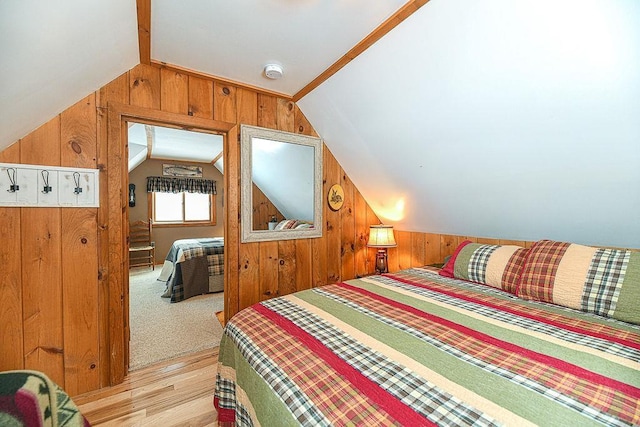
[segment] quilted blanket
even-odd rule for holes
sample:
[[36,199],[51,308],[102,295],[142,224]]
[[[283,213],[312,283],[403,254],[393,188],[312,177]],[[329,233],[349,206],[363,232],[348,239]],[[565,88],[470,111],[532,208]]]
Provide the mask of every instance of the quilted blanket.
[[20,370],[0,372],[0,425],[7,427],[17,426],[70,427],[89,426],[89,424],[79,411],[69,396],[45,375],[41,372]]
[[427,269],[411,269],[397,273],[356,279],[268,300],[241,311],[228,322],[221,343],[214,401],[221,425],[255,426],[288,425],[328,426],[333,425],[477,425],[627,426],[640,424],[640,328],[627,323],[544,303],[522,300],[499,289],[440,276]]
[[170,299],[171,303],[181,301],[190,297],[210,292],[219,292],[223,290],[224,257],[224,239],[220,238],[181,239],[174,242],[167,255],[158,280],[166,282],[166,290],[162,296]]

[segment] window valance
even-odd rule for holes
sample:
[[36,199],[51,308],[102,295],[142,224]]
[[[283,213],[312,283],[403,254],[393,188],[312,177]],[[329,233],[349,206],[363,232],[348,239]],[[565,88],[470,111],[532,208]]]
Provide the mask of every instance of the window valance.
[[217,194],[216,189],[216,181],[212,180],[191,178],[159,177],[147,177],[147,192],[154,192],[177,193],[183,192],[209,194]]

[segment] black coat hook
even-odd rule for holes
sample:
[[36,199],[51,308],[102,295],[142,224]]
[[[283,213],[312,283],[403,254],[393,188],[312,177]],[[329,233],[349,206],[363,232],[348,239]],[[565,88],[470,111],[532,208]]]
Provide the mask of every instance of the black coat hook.
[[49,171],[45,170],[41,170],[41,175],[43,179],[43,188],[42,193],[47,194],[52,191],[52,187],[50,186],[49,185]]
[[17,170],[14,168],[7,168],[7,172],[10,182],[10,188],[6,191],[13,193],[19,190],[19,187],[16,182],[17,178]]
[[82,194],[82,189],[80,185],[80,173],[78,172],[74,172],[73,175],[75,185],[74,194],[79,195],[81,192]]

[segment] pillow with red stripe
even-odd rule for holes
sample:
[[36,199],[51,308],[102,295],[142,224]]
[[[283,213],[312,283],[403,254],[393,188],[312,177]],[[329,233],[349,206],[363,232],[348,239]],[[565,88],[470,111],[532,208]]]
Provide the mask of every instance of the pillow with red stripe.
[[528,250],[526,248],[514,245],[494,245],[475,243],[466,240],[457,247],[450,259],[440,272],[442,276],[455,278],[488,285],[511,293],[515,293],[524,261]]
[[569,243],[546,240],[542,240],[535,243],[529,251],[517,288],[516,295],[523,299],[547,302],[633,323],[640,324],[640,262],[640,253],[624,250],[598,248]]

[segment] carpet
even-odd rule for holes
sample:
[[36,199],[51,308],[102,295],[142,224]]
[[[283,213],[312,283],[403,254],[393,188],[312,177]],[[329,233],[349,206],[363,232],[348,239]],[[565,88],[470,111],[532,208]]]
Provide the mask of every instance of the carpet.
[[198,351],[219,346],[222,333],[222,326],[215,314],[223,309],[224,297],[223,292],[196,296],[177,303],[170,303],[168,298],[160,298],[165,290],[165,283],[157,280],[161,269],[137,268],[130,270],[130,328],[131,332],[130,351],[130,370],[136,370],[155,363]]

